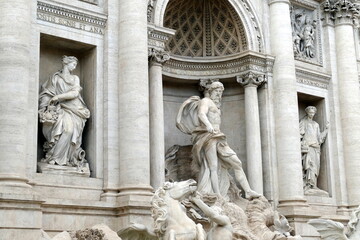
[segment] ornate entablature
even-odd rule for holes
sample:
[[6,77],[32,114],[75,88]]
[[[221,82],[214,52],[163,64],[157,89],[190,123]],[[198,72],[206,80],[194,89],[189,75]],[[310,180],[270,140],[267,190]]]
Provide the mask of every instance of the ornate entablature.
[[107,20],[106,16],[98,14],[94,15],[70,9],[65,6],[66,5],[51,4],[44,1],[37,1],[37,18],[39,21],[48,22],[72,28],[101,35],[105,33],[106,24]]
[[319,65],[322,65],[323,62],[322,51],[321,30],[320,25],[320,8],[318,4],[304,0],[293,0],[290,10],[292,30],[294,55],[295,59],[301,61]]
[[247,51],[237,55],[220,59],[218,58],[205,58],[195,62],[190,58],[188,62],[183,58],[172,57],[169,61],[167,61],[163,68],[163,74],[180,78],[189,79],[196,79],[209,77],[220,78],[235,77],[240,73],[245,74],[250,71],[260,74],[269,75],[272,73],[274,58],[272,57],[249,51]]
[[171,37],[175,34],[175,31],[174,30],[162,27],[155,26],[151,24],[148,24],[148,46],[149,48],[153,48],[159,50],[164,50],[165,48],[165,44],[169,39]]
[[296,78],[298,83],[302,85],[305,85],[319,88],[324,89],[328,89],[331,78],[331,76],[326,74],[322,74],[317,72],[310,71],[308,70],[296,68]]

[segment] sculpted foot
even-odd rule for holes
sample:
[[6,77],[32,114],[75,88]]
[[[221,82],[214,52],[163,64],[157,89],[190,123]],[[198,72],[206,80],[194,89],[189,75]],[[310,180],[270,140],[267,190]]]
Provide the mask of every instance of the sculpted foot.
[[252,190],[248,190],[250,191],[245,192],[245,198],[249,200],[253,200],[252,199],[261,197],[261,194],[258,193]]

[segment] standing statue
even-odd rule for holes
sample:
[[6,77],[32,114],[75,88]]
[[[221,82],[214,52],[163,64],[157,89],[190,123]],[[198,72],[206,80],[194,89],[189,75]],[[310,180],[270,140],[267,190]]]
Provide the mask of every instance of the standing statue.
[[227,169],[234,169],[235,177],[245,192],[245,197],[249,199],[260,197],[260,195],[251,189],[248,182],[245,174],[243,170],[241,161],[227,143],[225,135],[220,131],[221,117],[220,107],[222,94],[224,90],[222,82],[213,82],[206,88],[204,93],[205,97],[201,99],[197,96],[191,97],[182,104],[177,116],[177,124],[178,129],[187,134],[192,135],[193,148],[192,149],[193,158],[200,168],[200,172],[198,178],[198,190],[202,193],[213,193],[226,195],[226,193],[220,191],[221,182],[222,178],[218,176],[219,168]]
[[317,179],[319,174],[320,166],[320,156],[321,152],[320,148],[322,143],[325,141],[328,131],[329,123],[327,123],[324,131],[320,133],[320,128],[318,123],[313,120],[313,118],[317,111],[316,107],[312,106],[308,106],[305,110],[307,115],[300,121],[300,127],[301,147],[303,167],[304,188],[306,192],[312,189],[319,190],[317,186]]
[[80,94],[82,89],[80,85],[79,77],[70,73],[76,68],[78,62],[78,58],[71,56],[63,56],[62,61],[63,69],[53,74],[53,76],[43,84],[39,98],[39,114],[42,125],[42,130],[46,140],[44,145],[45,157],[41,162],[53,165],[80,167],[85,163],[85,151],[81,148],[82,138],[82,134],[86,121],[90,116],[90,111],[86,106]]
[[316,21],[311,22],[307,16],[306,16],[304,25],[302,30],[302,34],[301,34],[303,38],[302,47],[303,50],[306,57],[307,56],[309,58],[313,58],[315,57],[314,50],[315,29],[315,25]]

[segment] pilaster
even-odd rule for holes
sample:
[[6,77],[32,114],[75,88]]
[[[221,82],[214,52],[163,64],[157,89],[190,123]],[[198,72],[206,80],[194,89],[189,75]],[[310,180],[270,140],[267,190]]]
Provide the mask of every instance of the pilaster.
[[248,72],[248,73],[237,76],[237,82],[241,84],[245,89],[245,111],[246,133],[246,149],[248,176],[249,183],[251,188],[257,192],[263,194],[264,191],[263,186],[262,155],[261,146],[261,135],[260,128],[259,111],[258,100],[257,87],[262,84],[265,80],[263,74],[257,74],[253,72]]

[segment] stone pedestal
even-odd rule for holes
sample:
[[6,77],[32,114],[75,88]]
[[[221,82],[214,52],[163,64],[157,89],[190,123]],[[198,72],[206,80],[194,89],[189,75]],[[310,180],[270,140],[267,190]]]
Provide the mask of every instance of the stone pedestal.
[[246,146],[247,166],[248,172],[247,177],[251,188],[257,192],[263,195],[263,182],[262,159],[260,131],[259,110],[258,101],[257,87],[264,82],[264,77],[251,72],[237,77],[237,81],[245,88],[245,110],[246,132]]
[[163,94],[162,79],[162,66],[166,61],[170,59],[169,54],[163,51],[157,50],[153,48],[149,48],[149,80],[150,114],[150,152],[151,186],[155,189],[159,188],[164,183],[165,179],[165,159],[164,126]]

